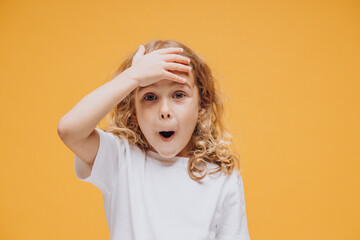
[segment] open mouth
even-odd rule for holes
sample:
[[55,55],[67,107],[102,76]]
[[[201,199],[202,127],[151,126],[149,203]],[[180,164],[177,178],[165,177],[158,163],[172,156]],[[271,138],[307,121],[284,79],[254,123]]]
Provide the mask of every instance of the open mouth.
[[175,132],[173,131],[160,131],[159,133],[163,140],[168,141],[166,140],[171,140],[174,135]]

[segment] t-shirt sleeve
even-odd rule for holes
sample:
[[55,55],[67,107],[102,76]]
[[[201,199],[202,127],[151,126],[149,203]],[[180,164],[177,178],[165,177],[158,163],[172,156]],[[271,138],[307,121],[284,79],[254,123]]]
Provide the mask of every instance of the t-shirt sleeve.
[[224,200],[222,207],[222,212],[218,223],[218,227],[216,236],[216,240],[246,240],[250,239],[248,231],[246,214],[244,193],[242,177],[240,175],[237,182],[232,186],[230,190],[227,194]]
[[116,136],[111,133],[95,128],[99,134],[100,140],[98,151],[93,165],[92,166],[87,163],[83,161],[75,154],[75,171],[77,178],[84,181],[92,184],[99,188],[103,194],[110,194],[112,191],[112,187],[118,172],[124,163],[125,161],[125,145],[126,139],[122,138],[120,139]]

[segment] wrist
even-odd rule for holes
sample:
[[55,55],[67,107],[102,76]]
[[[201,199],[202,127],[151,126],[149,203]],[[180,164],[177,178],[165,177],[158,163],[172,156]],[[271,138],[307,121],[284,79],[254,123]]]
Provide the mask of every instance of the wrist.
[[116,79],[119,79],[120,82],[125,81],[131,83],[134,87],[135,88],[139,86],[139,84],[138,80],[134,77],[133,68],[131,67],[129,67],[117,76]]

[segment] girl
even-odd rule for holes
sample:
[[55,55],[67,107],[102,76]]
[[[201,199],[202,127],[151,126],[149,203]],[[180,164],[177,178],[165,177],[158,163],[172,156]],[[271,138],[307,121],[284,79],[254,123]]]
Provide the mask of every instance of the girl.
[[[248,232],[242,176],[234,168],[239,159],[229,147],[230,141],[224,140],[231,137],[226,131],[222,123],[223,106],[215,87],[214,77],[202,57],[182,43],[172,40],[154,40],[141,46],[122,63],[112,80],[101,86],[86,96],[59,121],[58,131],[62,141],[75,153],[75,172],[77,177],[98,187],[102,192],[107,223],[110,230],[111,240],[178,240],[221,240],[243,240],[250,239]],[[106,130],[96,128],[97,124],[110,112],[109,125]]]

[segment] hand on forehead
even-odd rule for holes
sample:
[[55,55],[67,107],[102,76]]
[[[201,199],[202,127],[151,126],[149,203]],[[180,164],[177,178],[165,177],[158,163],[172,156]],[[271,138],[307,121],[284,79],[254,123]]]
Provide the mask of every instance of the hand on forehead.
[[[188,72],[179,71],[175,70],[167,70],[170,72],[180,76],[186,79],[188,81],[185,83],[178,83],[180,84],[184,84],[188,83],[191,87],[194,85],[193,73],[191,72],[188,73]],[[168,80],[171,81],[173,80]]]
[[156,87],[163,83],[165,83],[171,85],[185,85],[191,89],[194,87],[194,81],[192,72],[188,73],[183,72],[175,70],[168,70],[168,71],[178,75],[185,78],[187,81],[184,83],[175,82],[175,81],[168,79],[163,79],[156,82],[147,86],[143,87],[139,87],[137,88],[138,92],[143,89],[151,87]]

